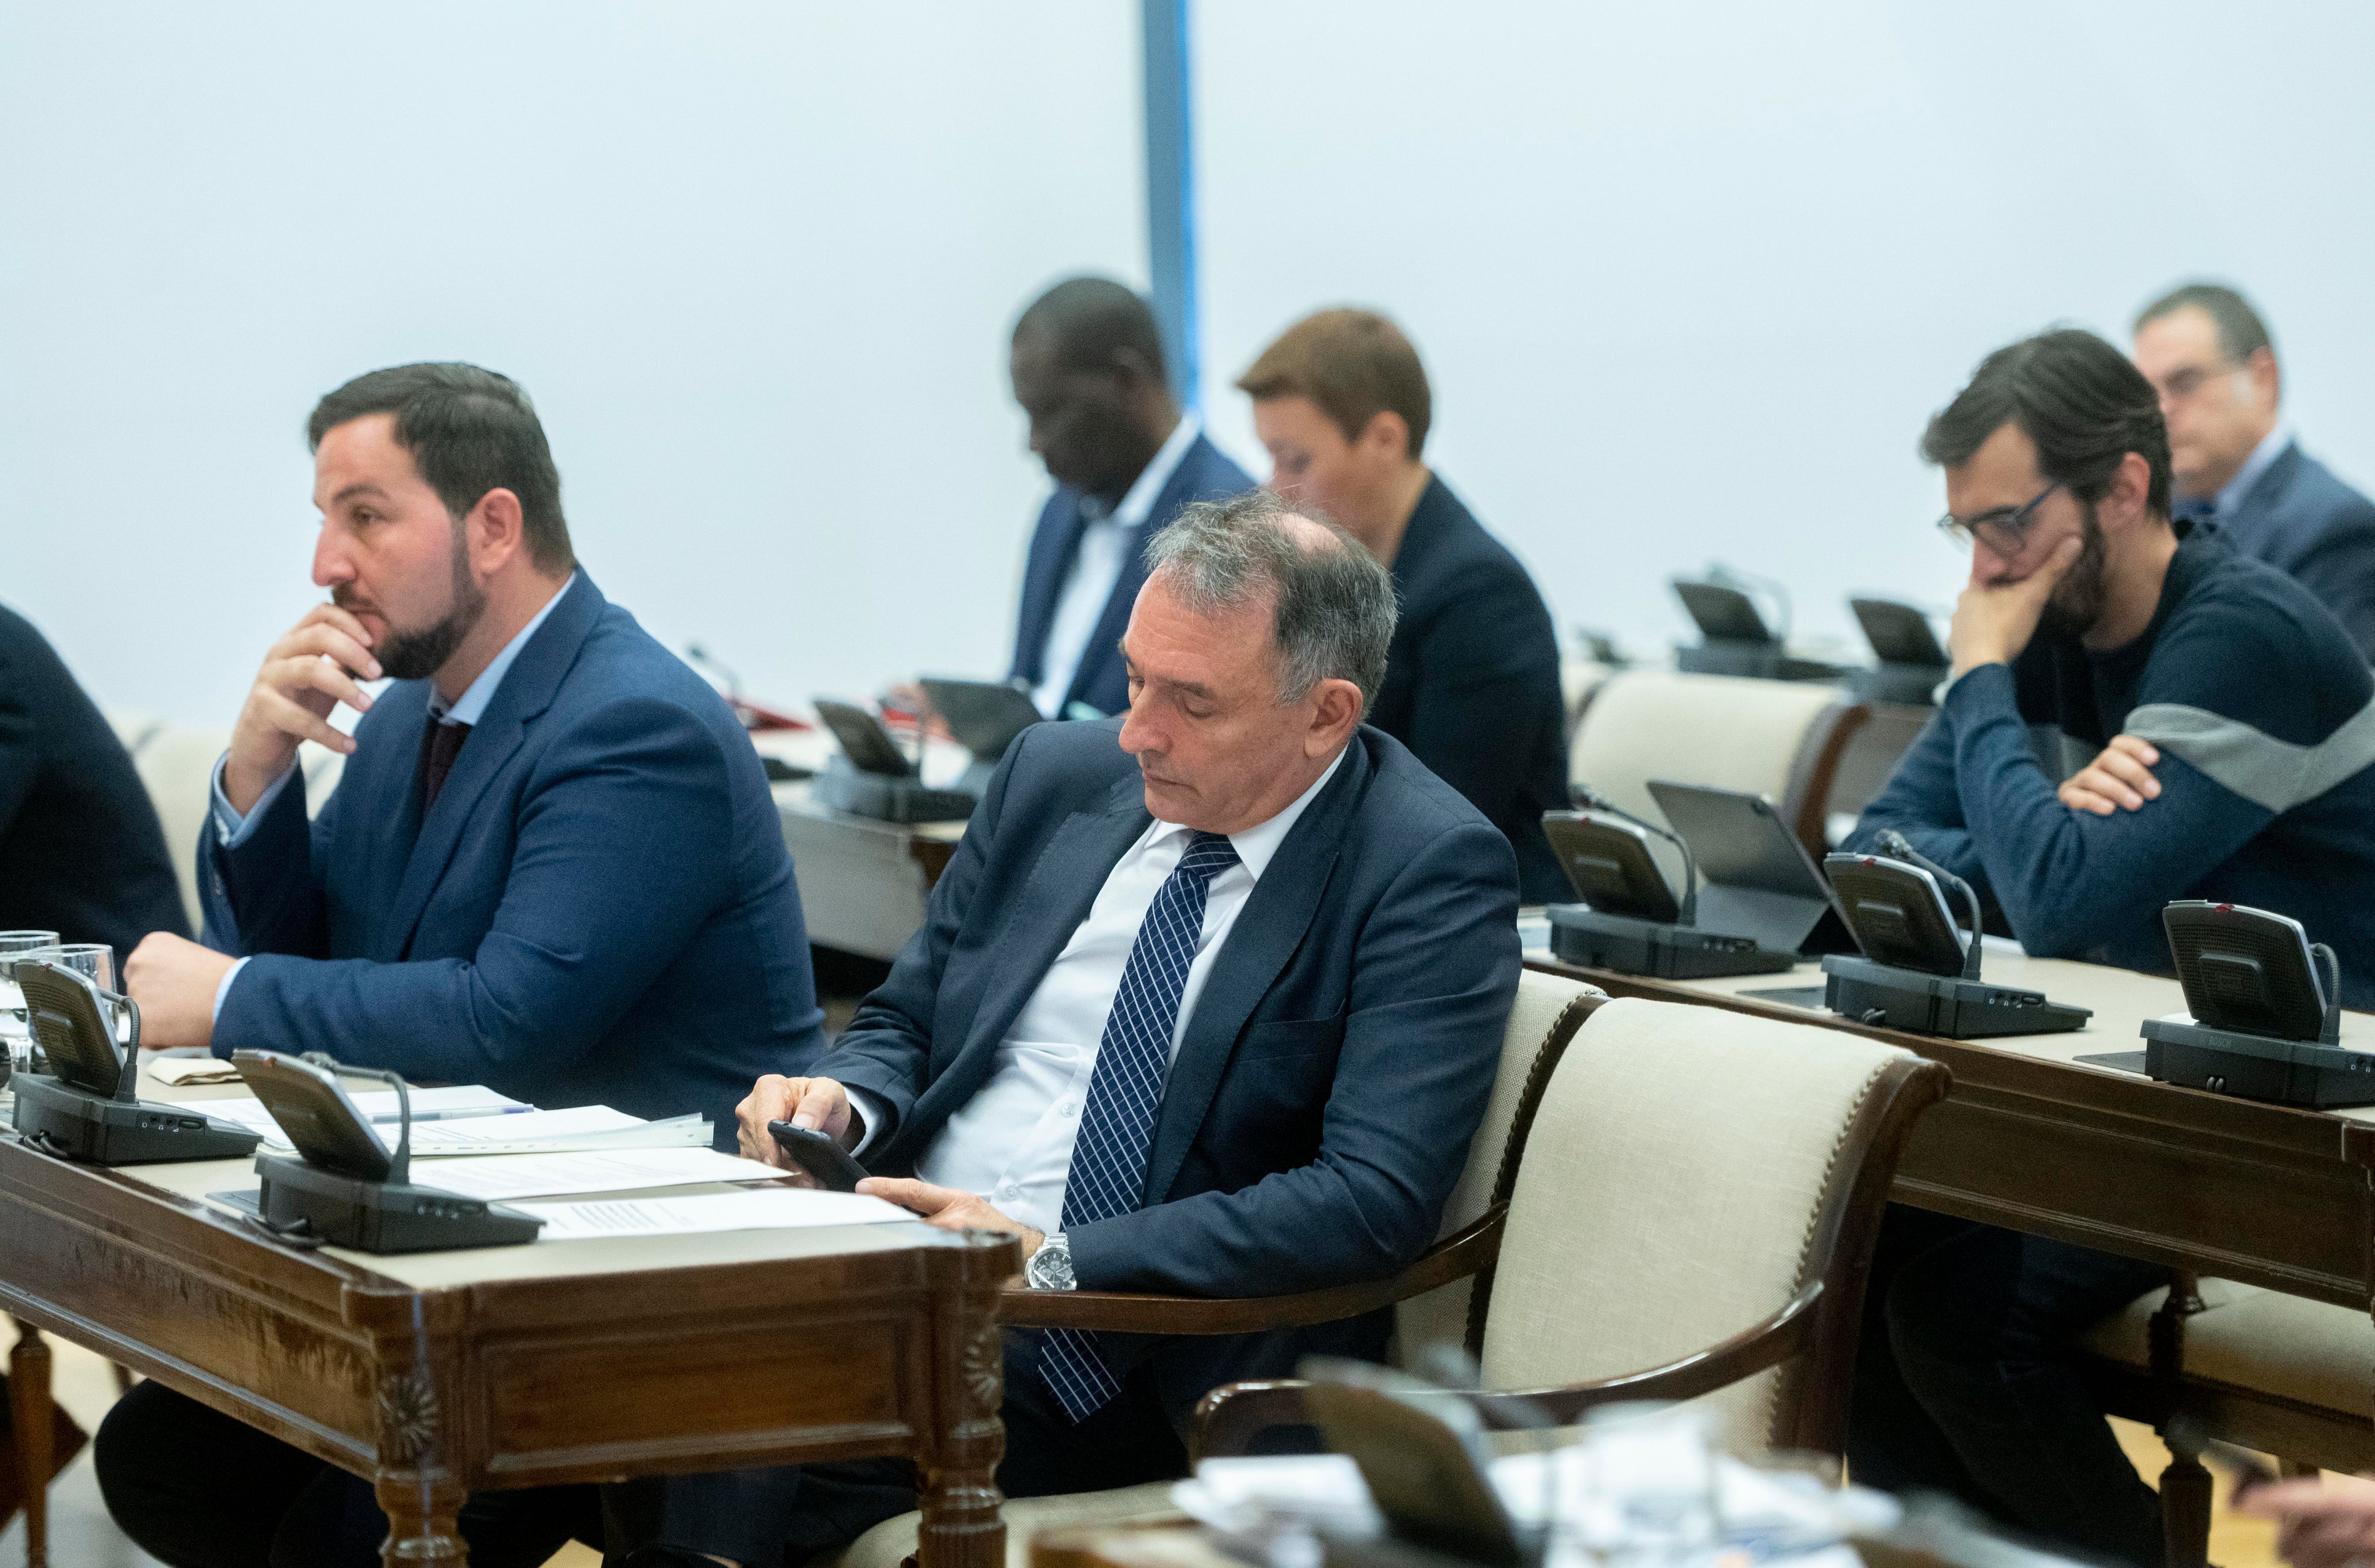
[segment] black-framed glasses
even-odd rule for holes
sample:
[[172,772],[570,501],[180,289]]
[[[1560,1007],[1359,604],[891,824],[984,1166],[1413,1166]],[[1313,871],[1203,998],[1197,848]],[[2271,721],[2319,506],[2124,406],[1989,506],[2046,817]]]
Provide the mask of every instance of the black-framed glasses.
[[1939,530],[1956,545],[1967,548],[1975,542],[1983,543],[1994,553],[2003,556],[2017,555],[2038,508],[2056,490],[2062,488],[2060,481],[2053,481],[2024,506],[1993,508],[1967,518],[1959,518],[1950,512],[1936,520]]

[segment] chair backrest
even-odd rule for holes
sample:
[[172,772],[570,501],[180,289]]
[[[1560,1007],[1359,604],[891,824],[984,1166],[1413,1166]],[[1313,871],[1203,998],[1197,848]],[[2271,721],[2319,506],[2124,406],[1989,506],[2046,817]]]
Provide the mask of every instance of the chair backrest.
[[[1530,970],[1523,972],[1507,1026],[1492,1095],[1471,1147],[1461,1178],[1446,1204],[1438,1238],[1452,1236],[1482,1218],[1494,1204],[1507,1201],[1534,1109],[1563,1054],[1603,993],[1595,986]],[[1396,1309],[1396,1358],[1408,1365],[1429,1345],[1442,1343],[1470,1347],[1471,1279],[1463,1279],[1399,1303]]]
[[1823,1281],[1813,1352],[1707,1396],[1727,1446],[1744,1456],[1775,1446],[1838,1448],[1865,1275],[1899,1147],[1914,1114],[1944,1091],[1944,1070],[1901,1049],[1847,1032],[1708,1007],[1625,999],[1600,1005],[1566,1052],[1537,1107],[1487,1302],[1482,1350],[1486,1387],[1507,1390],[1550,1388],[1651,1370],[1712,1348],[1765,1322],[1815,1280]]
[[135,765],[157,811],[194,932],[203,921],[196,879],[196,849],[199,832],[210,808],[213,769],[228,746],[229,737],[224,733],[183,729],[166,725],[150,733],[135,756]]
[[1625,809],[1656,821],[1663,819],[1646,786],[1653,778],[1759,794],[1773,801],[1812,854],[1822,854],[1822,816],[1840,752],[1867,711],[1833,687],[1820,684],[1646,669],[1617,672],[1601,684],[1581,713],[1570,749],[1570,781],[1590,785]]

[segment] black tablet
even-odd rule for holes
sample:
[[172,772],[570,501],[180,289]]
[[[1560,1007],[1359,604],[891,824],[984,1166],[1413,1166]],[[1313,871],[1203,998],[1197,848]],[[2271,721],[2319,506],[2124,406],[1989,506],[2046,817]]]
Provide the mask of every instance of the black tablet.
[[837,740],[850,761],[859,772],[897,778],[912,777],[914,769],[877,716],[851,704],[820,697],[813,701],[819,717]]
[[1712,583],[1675,579],[1671,585],[1706,640],[1767,643],[1777,642],[1752,599],[1742,591]]
[[1927,666],[1948,667],[1951,659],[1938,642],[1928,618],[1916,607],[1891,600],[1851,598],[1849,603],[1877,658],[1885,663]]
[[1027,693],[1008,684],[927,677],[918,682],[936,713],[944,720],[951,736],[980,760],[998,761],[1019,733],[1043,718]]

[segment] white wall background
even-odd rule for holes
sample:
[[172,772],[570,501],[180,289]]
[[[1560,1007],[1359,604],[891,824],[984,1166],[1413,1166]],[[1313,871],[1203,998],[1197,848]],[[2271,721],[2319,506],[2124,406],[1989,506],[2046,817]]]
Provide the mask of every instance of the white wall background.
[[360,370],[421,358],[466,358],[515,375],[537,398],[555,450],[578,551],[599,584],[672,645],[703,639],[762,695],[858,694],[916,668],[1003,674],[1024,528],[1046,487],[1005,392],[1005,331],[1019,305],[1056,275],[1085,267],[1145,277],[1136,8],[1097,0],[1000,7],[652,0],[204,6],[0,0],[0,596],[41,624],[101,702],[227,728],[265,646],[319,595],[307,580],[315,519],[301,422],[320,394]]
[[[1004,389],[1004,333],[1043,283],[1076,269],[1145,277],[1135,6],[1113,0],[988,6],[644,0],[204,6],[0,0],[0,598],[34,617],[105,703],[227,725],[264,645],[314,598],[303,417],[318,394],[361,368],[460,356],[516,374],[545,411],[582,555],[601,584],[673,645],[703,639],[762,695],[861,694],[912,670],[1001,670],[1023,534],[1045,488]],[[2306,442],[2354,480],[2375,482],[2375,10],[2329,0],[2264,7],[2130,0],[1949,8],[1865,1],[1468,7],[1415,0],[1196,0],[1207,404],[1223,445],[1265,472],[1232,378],[1284,324],[1321,303],[1368,301],[1398,313],[1425,353],[1439,395],[1432,459],[1534,567],[1564,624],[1591,622],[1653,654],[1683,629],[1663,580],[1718,558],[1789,582],[1802,631],[1852,637],[1841,600],[1858,587],[1947,604],[1961,568],[1926,526],[1943,501],[1912,449],[1922,422],[1989,348],[2061,318],[2114,333],[2163,285],[2197,273],[2238,279],[2271,314]]]
[[2272,319],[2303,442],[2363,487],[2375,480],[2375,8],[2335,2],[2258,6],[2140,0],[1944,6],[1865,0],[1459,7],[1421,0],[1199,0],[1196,26],[1208,381],[1217,438],[1258,456],[1244,400],[1228,384],[1284,324],[1317,305],[1358,301],[1397,314],[1426,357],[1437,396],[1429,458],[1533,568],[1562,623],[1613,627],[1636,654],[1660,652],[1687,628],[1665,579],[1718,559],[1786,581],[1802,629],[1863,652],[1843,600],[1863,587],[1945,607],[1967,568],[1927,526],[1944,507],[1941,483],[1913,455],[1921,426],[1990,348],[2062,319],[2095,327],[2123,346],[2133,311],[2175,280],[2203,273],[2238,280]]

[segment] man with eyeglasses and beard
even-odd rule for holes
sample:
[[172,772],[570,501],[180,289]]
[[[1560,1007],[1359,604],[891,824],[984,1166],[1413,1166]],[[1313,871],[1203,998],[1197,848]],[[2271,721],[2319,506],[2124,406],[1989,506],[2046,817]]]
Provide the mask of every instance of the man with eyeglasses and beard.
[[[514,382],[473,365],[425,363],[372,371],[327,395],[308,421],[321,514],[313,580],[329,594],[267,652],[216,775],[214,808],[198,848],[207,946],[161,931],[145,938],[124,966],[148,1045],[313,1052],[422,1079],[483,1084],[548,1109],[602,1103],[652,1119],[698,1112],[732,1138],[734,1105],[758,1076],[802,1073],[823,1043],[798,888],[767,780],[747,736],[719,696],[600,593],[576,560],[561,510],[560,478],[534,407]],[[369,1483],[151,1381],[116,1404],[97,1442],[97,1471],[112,1514],[146,1551],[177,1568],[231,1562],[327,1568],[377,1564],[387,1526]],[[573,1534],[597,1539],[587,1488],[474,1495],[458,1524],[480,1568],[538,1568]],[[311,821],[295,750],[310,738],[348,756],[339,783]],[[350,737],[327,722],[341,702],[362,714]]]
[[[2182,897],[2229,901],[2290,914],[2340,954],[2345,1005],[2375,1006],[2375,682],[2351,637],[2308,589],[2274,567],[2241,556],[2215,532],[2171,523],[2169,445],[2154,386],[2109,344],[2085,331],[2058,330],[1999,349],[1928,427],[1922,454],[1944,467],[1950,511],[1941,525],[1974,553],[1950,635],[1954,672],[1936,717],[1861,819],[1849,848],[1870,850],[1889,828],[1982,890],[2028,952],[2167,972],[2161,908]],[[2158,1504],[2121,1451],[2068,1357],[2074,1336],[2168,1279],[2163,1267],[1893,1206],[1875,1261],[1850,1431],[1853,1473],[1867,1485],[1945,1491],[2055,1546],[2144,1564],[2162,1561]]]

